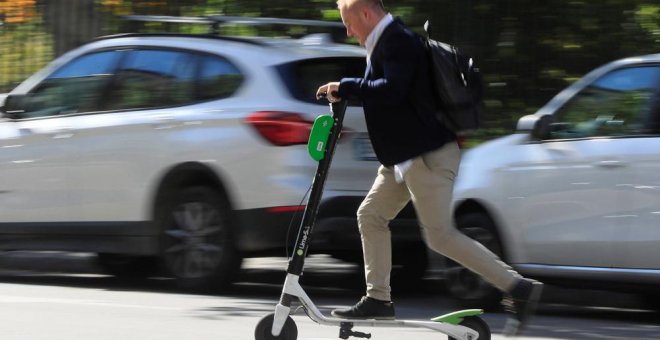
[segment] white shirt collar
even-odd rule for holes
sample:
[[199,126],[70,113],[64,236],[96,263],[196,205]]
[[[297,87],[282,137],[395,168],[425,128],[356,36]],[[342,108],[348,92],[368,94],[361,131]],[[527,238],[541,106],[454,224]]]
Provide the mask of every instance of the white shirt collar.
[[368,58],[369,58],[379,39],[385,29],[393,20],[393,16],[389,13],[383,17],[370,33],[365,41],[365,46],[367,50],[367,54]]

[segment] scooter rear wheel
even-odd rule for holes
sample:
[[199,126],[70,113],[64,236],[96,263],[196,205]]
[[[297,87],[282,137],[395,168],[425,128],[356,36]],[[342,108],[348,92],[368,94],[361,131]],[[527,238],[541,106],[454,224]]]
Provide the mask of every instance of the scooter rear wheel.
[[[487,323],[477,316],[468,316],[463,319],[459,324],[459,325],[470,328],[478,333],[478,340],[491,340],[491,332],[489,327]],[[450,340],[458,340],[452,337],[449,337]]]
[[297,327],[295,323],[289,315],[286,320],[282,330],[279,336],[273,336],[271,332],[274,319],[274,312],[263,317],[259,322],[256,327],[255,332],[255,340],[297,340]]

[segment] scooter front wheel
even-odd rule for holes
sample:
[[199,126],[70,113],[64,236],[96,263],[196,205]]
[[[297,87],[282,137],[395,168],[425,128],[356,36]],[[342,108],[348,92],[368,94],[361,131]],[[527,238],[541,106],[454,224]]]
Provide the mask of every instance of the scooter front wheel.
[[[491,333],[490,329],[488,325],[484,320],[477,316],[467,316],[458,324],[471,329],[478,333],[478,340],[491,340]],[[449,337],[450,340],[458,340],[452,337]]]
[[272,328],[274,320],[274,312],[263,317],[259,322],[256,327],[255,332],[255,340],[297,340],[297,327],[295,323],[292,318],[288,315],[282,330],[279,336],[272,336]]

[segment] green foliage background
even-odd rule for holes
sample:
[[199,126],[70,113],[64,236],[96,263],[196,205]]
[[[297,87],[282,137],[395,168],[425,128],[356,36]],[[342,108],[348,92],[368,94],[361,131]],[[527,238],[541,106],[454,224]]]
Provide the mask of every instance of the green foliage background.
[[[476,59],[486,77],[486,94],[487,114],[479,141],[512,131],[519,116],[532,113],[559,91],[592,69],[606,62],[623,57],[660,52],[660,4],[650,0],[596,0],[590,1],[548,0],[542,1],[514,0],[481,1],[473,0],[383,0],[387,9],[418,32],[423,34],[423,24],[427,19],[431,21],[435,39],[451,43],[469,51]],[[59,44],[71,49],[78,43],[67,43],[71,33],[66,36],[53,29],[58,23],[48,19],[45,14],[57,9],[69,13],[72,3],[89,3],[85,13],[73,13],[63,25],[80,25],[76,19],[89,14],[90,7],[100,22],[98,35],[126,31],[126,26],[119,16],[130,14],[178,15],[195,16],[216,14],[334,20],[340,20],[334,0],[67,0],[42,0],[36,2],[36,11],[44,15],[34,17],[25,23],[0,25],[0,91],[8,91],[18,82],[37,70],[56,56],[55,46]],[[284,35],[298,35],[306,33],[299,28],[237,27],[227,27],[223,33],[244,35],[261,34]],[[193,32],[205,32],[203,27],[176,27],[153,24],[147,29],[158,30],[187,30]],[[76,31],[91,31],[80,26]]]

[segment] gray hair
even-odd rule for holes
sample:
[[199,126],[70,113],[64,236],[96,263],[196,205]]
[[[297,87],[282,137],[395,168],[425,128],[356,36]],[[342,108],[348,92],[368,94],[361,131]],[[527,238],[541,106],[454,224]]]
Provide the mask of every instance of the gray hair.
[[337,0],[337,4],[339,8],[343,2],[347,7],[352,7],[354,4],[359,3],[367,4],[372,6],[376,6],[378,8],[382,10],[385,10],[384,3],[383,5],[383,0]]

